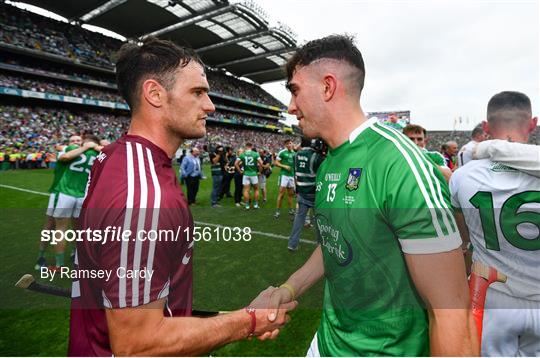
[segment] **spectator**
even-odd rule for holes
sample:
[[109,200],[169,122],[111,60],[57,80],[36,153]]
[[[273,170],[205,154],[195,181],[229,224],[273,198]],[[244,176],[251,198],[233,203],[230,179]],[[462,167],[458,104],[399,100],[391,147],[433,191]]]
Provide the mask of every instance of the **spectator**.
[[187,188],[188,205],[192,205],[196,203],[196,197],[199,187],[199,182],[202,176],[201,164],[199,156],[200,152],[198,148],[195,147],[191,149],[190,155],[185,156],[182,162],[181,167],[181,176],[183,177],[186,184]]

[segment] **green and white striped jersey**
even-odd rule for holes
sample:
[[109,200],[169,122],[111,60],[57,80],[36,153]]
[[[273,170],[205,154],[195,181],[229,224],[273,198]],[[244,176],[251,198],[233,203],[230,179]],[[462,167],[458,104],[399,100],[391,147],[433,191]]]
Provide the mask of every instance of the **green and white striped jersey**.
[[458,248],[462,242],[451,210],[449,191],[443,176],[417,146],[401,133],[372,119],[365,122],[351,133],[348,141],[330,151],[318,171],[316,187],[316,220],[323,257],[326,277],[322,318],[317,335],[321,356],[416,356],[429,354],[429,335],[427,315],[408,272],[403,253],[414,254],[446,252]]

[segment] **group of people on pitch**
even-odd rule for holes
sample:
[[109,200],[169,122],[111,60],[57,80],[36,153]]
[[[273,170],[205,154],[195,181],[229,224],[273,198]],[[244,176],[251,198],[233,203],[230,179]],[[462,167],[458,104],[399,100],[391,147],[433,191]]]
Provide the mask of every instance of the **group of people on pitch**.
[[[307,42],[287,61],[287,88],[292,92],[288,112],[296,116],[306,138],[321,138],[328,146],[328,153],[312,177],[315,194],[313,201],[319,243],[307,261],[281,285],[263,290],[248,306],[209,318],[192,317],[193,241],[187,236],[176,242],[125,241],[107,243],[77,242],[77,270],[115,270],[119,268],[153,270],[151,277],[139,278],[111,277],[110,281],[81,278],[73,283],[69,354],[80,356],[107,355],[200,355],[231,342],[252,337],[262,340],[277,338],[306,291],[321,279],[325,282],[320,324],[307,351],[307,356],[411,356],[540,355],[540,175],[538,146],[525,144],[538,119],[532,116],[530,100],[523,93],[507,91],[494,95],[488,102],[484,130],[492,139],[472,147],[472,160],[451,174],[449,185],[439,163],[401,132],[366,117],[360,102],[366,72],[362,55],[349,36],[335,35]],[[168,229],[193,226],[193,219],[169,162],[184,140],[204,137],[206,116],[216,109],[211,101],[203,64],[194,51],[166,41],[149,38],[140,45],[127,43],[121,48],[116,66],[118,89],[133,111],[129,133],[101,150],[101,159],[94,162],[79,223],[82,230],[118,226],[133,230]],[[470,242],[473,264],[468,268],[463,254]],[[282,169],[292,170],[286,155],[281,156]],[[239,158],[246,165],[249,159],[245,154]]]

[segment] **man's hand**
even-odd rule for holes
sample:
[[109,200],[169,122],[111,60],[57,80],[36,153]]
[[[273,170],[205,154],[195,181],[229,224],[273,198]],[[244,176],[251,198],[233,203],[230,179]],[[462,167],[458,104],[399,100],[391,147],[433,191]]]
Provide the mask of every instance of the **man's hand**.
[[272,293],[269,301],[268,310],[268,321],[274,321],[278,315],[282,305],[287,304],[291,302],[295,302],[297,301],[292,301],[293,297],[291,296],[291,292],[284,287],[274,289]]
[[[257,321],[254,335],[257,336],[261,340],[272,339],[276,338],[279,333],[279,329],[287,323],[290,319],[290,317],[287,313],[296,308],[298,302],[289,300],[278,305],[271,303],[272,299],[277,302],[274,293],[283,290],[270,286],[259,294],[248,306],[255,309]],[[273,320],[268,318],[273,315]]]
[[88,142],[86,142],[83,144],[83,148],[90,149],[96,148],[98,145],[97,143],[90,141]]
[[291,171],[291,167],[287,165],[284,165],[281,167],[287,171]]

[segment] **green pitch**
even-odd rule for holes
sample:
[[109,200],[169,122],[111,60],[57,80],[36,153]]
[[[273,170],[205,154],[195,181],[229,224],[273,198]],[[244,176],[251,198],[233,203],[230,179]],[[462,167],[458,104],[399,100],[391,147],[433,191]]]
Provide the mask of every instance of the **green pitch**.
[[[269,285],[279,285],[308,258],[315,247],[313,229],[304,229],[302,239],[309,240],[313,243],[302,242],[298,251],[294,253],[288,252],[285,238],[289,235],[292,223],[285,206],[280,219],[273,218],[277,193],[277,175],[273,174],[268,181],[268,202],[258,211],[248,211],[234,206],[233,198],[223,198],[220,208],[210,209],[210,195],[212,183],[209,169],[206,165],[204,169],[207,179],[202,181],[197,198],[198,204],[191,209],[196,222],[228,226],[250,227],[255,232],[250,242],[216,242],[215,237],[209,242],[197,242],[195,246],[194,263],[194,308],[201,310],[231,310],[246,306],[258,293]],[[0,255],[0,356],[66,356],[69,325],[69,300],[26,291],[14,287],[15,282],[25,273],[32,273],[40,282],[39,273],[33,269],[37,255],[39,235],[45,220],[45,213],[48,197],[38,193],[45,193],[52,180],[52,170],[20,170],[0,172],[0,184],[38,192],[34,193],[0,187],[0,227],[2,247]],[[261,342],[256,340],[234,343],[210,353],[215,356],[304,356],[318,325],[322,300],[322,285],[320,282],[299,300],[300,306],[291,314],[292,319],[275,341]],[[69,280],[56,278],[53,284],[70,288]],[[47,253],[48,263],[53,263],[53,251],[50,247]]]

